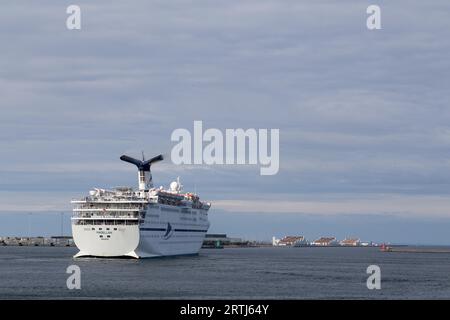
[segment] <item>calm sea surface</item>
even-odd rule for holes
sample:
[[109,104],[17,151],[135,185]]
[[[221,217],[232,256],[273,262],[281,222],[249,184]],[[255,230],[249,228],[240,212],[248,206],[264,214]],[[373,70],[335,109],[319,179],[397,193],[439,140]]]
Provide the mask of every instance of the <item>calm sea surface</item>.
[[[0,247],[0,298],[33,298],[95,298],[162,299],[167,298],[184,299],[238,299],[242,298],[271,299],[351,298],[366,299],[413,299],[450,298],[450,253],[384,253],[375,248],[260,248],[202,249],[198,256],[194,256],[140,260],[108,259],[72,259],[77,248],[39,247]],[[366,267],[376,263],[381,269],[381,290],[368,290],[366,286]],[[81,269],[81,290],[68,290],[66,284],[66,267],[77,264]]]

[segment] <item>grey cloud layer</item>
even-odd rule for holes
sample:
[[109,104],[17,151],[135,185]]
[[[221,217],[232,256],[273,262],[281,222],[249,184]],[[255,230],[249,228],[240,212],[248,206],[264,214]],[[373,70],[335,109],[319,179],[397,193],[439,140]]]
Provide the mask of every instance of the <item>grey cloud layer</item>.
[[[381,2],[383,30],[371,32],[365,26],[367,3],[359,1],[135,1],[132,5],[117,1],[77,2],[82,8],[82,31],[65,30],[66,4],[49,1],[4,3],[0,15],[0,112],[0,190],[64,190],[78,192],[96,185],[135,184],[135,172],[117,160],[122,152],[171,153],[170,133],[177,128],[192,128],[193,120],[204,120],[204,127],[231,128],[281,128],[281,171],[276,177],[259,177],[257,168],[214,167],[209,170],[189,170],[181,174],[190,185],[207,186],[205,195],[214,199],[238,199],[244,191],[251,190],[250,194],[289,194],[295,199],[299,193],[396,193],[441,194],[450,191],[449,157],[450,135],[449,80],[450,22],[446,16],[450,8],[448,1],[435,1],[431,4],[415,1]],[[165,182],[172,178],[171,169],[177,169],[167,164],[157,176]],[[106,162],[104,168],[86,170],[87,165]]]

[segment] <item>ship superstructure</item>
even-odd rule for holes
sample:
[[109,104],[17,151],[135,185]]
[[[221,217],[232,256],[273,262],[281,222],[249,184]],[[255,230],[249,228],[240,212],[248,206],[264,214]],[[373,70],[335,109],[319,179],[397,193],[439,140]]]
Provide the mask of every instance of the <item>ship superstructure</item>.
[[211,204],[200,200],[199,195],[192,193],[185,193],[179,179],[171,183],[169,189],[159,188],[154,188],[150,168],[153,163],[163,160],[162,154],[149,160],[140,160],[124,155],[119,159],[136,165],[138,169],[139,190],[134,190],[129,187],[119,187],[109,190],[96,188],[90,191],[89,195],[79,200],[73,200],[72,230],[74,241],[80,251],[75,256],[119,257],[123,256],[142,258],[174,255],[197,254],[203,242],[204,237],[209,227],[208,212]]

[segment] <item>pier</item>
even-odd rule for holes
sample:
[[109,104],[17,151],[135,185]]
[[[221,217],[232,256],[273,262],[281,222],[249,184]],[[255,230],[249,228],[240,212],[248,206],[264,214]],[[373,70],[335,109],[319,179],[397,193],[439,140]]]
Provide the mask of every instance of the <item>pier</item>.
[[384,252],[403,253],[445,253],[450,254],[450,248],[435,248],[419,247],[397,246],[390,246],[382,245],[380,249],[380,251]]
[[44,237],[38,236],[40,237],[0,237],[0,246],[44,246],[71,247],[75,246],[74,242],[72,237],[68,236],[60,236]]

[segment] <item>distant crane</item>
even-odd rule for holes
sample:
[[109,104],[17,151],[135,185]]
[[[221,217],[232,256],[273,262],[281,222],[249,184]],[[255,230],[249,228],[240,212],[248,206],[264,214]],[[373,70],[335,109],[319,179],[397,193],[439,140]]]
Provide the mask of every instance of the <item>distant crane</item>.
[[61,229],[61,238],[64,234],[64,228],[63,230],[64,224],[63,222],[64,218],[64,212],[61,212],[61,227],[60,225]]
[[31,218],[32,214],[30,211],[28,214],[28,237],[31,237]]

